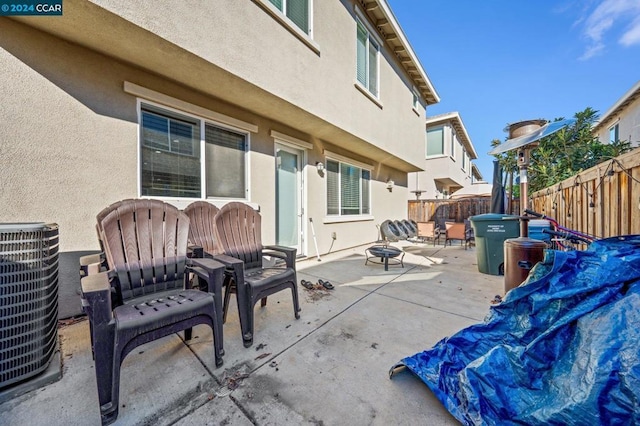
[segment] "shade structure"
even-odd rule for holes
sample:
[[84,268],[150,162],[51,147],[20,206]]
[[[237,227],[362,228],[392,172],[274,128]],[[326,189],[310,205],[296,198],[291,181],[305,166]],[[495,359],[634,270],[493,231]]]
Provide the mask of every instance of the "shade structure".
[[460,189],[451,194],[450,198],[455,199],[477,197],[485,196],[490,197],[492,193],[492,185],[483,181],[482,183],[473,184],[469,186]]
[[576,120],[574,119],[566,119],[548,123],[535,131],[516,138],[510,139],[499,145],[489,152],[489,155],[495,155],[523,147],[529,145],[566,127],[573,125]]

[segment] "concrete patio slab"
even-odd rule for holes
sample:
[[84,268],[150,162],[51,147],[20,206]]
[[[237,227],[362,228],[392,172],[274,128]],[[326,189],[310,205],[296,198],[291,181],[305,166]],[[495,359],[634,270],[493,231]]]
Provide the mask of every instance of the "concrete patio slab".
[[[503,277],[479,274],[474,249],[465,250],[459,246],[448,247],[403,243],[395,244],[405,250],[404,267],[395,266],[384,272],[382,265],[365,264],[364,247],[323,256],[319,263],[315,258],[297,262],[298,278],[316,282],[320,278],[330,281],[337,287],[332,291],[299,289],[302,312],[299,321],[294,318],[290,293],[284,291],[269,297],[267,307],[256,306],[254,345],[249,348],[243,348],[234,296],[224,329],[225,347],[224,365],[216,370],[214,366],[211,330],[205,326],[195,326],[193,339],[185,344],[181,333],[141,346],[124,360],[121,379],[120,412],[116,425],[200,425],[399,424],[449,425],[456,422],[421,381],[408,372],[400,373],[390,380],[387,372],[398,360],[429,348],[439,340],[485,318],[494,295],[502,293]],[[0,425],[91,425],[100,423],[95,376],[87,321],[81,321],[59,329],[64,376],[57,382],[0,404]]]

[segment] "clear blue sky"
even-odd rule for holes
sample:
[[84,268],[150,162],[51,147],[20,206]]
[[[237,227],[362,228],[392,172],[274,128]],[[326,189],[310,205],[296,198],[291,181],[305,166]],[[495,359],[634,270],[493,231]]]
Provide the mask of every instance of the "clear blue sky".
[[568,118],[589,106],[603,114],[640,79],[640,0],[387,0],[392,10],[441,99],[439,103],[427,108],[427,116],[458,111],[478,154],[475,163],[487,181],[492,181],[493,157],[488,155],[491,139],[505,140],[507,135],[503,130],[507,124],[523,120],[540,118],[551,120],[562,117]]

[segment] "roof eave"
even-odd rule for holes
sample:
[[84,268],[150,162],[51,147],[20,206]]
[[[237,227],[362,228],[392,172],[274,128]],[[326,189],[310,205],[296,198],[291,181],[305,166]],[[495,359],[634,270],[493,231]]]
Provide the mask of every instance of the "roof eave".
[[466,149],[471,159],[477,159],[478,157],[477,153],[473,145],[459,113],[455,112],[450,112],[426,118],[426,127],[428,128],[438,124],[451,123],[452,127],[455,129]]
[[600,130],[617,115],[636,99],[640,97],[640,80],[635,85],[630,88],[614,105],[608,109],[594,125],[593,128],[593,132],[596,133]]
[[360,4],[371,21],[375,26],[397,57],[399,62],[413,81],[417,89],[424,99],[427,105],[432,105],[439,102],[440,98],[402,29],[394,15],[386,0],[359,0]]

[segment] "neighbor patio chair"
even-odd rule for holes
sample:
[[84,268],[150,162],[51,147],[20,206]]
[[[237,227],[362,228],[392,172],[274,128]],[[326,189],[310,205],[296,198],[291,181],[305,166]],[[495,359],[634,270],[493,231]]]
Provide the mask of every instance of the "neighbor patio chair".
[[433,220],[426,222],[417,222],[417,228],[418,232],[417,235],[418,239],[424,241],[428,240],[432,240],[435,247],[436,243],[436,240],[439,244],[440,234],[440,229]]
[[[191,339],[193,326],[204,323],[212,328],[215,367],[222,365],[221,331],[216,310],[215,297],[220,298],[224,266],[213,259],[187,259],[188,217],[170,204],[152,200],[125,200],[104,217],[99,227],[109,270],[88,275],[81,280],[82,300],[90,322],[90,330],[102,423],[109,424],[117,418],[119,405],[120,366],[127,354],[140,345],[184,330],[186,341]],[[200,286],[208,291],[190,290],[187,275],[192,272],[204,283]]]
[[[215,255],[215,259],[227,266],[226,292],[223,311],[226,318],[231,290],[235,288],[243,342],[245,347],[249,347],[253,344],[254,328],[254,306],[260,299],[262,307],[266,306],[267,296],[289,288],[292,294],[294,315],[298,320],[300,311],[297,284],[295,258],[297,253],[295,248],[272,245],[263,247],[261,236],[261,215],[249,205],[239,202],[230,202],[221,208],[215,218],[218,244],[223,254]],[[284,260],[284,266],[263,267],[263,256],[269,256]]]
[[464,223],[450,222],[446,221],[445,224],[445,231],[446,235],[445,240],[445,246],[448,242],[451,246],[451,241],[455,240],[459,240],[466,250],[469,242],[470,238],[469,234]]

